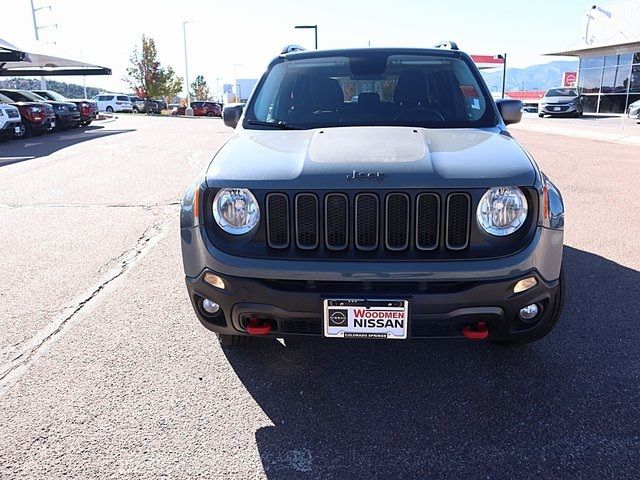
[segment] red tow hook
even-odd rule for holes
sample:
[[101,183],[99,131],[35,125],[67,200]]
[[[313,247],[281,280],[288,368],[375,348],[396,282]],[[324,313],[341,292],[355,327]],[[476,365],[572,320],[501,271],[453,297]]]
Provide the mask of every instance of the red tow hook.
[[478,340],[486,339],[489,335],[489,331],[486,322],[478,322],[475,327],[476,328],[468,326],[463,327],[462,332],[465,337],[469,339]]
[[254,335],[265,335],[269,334],[271,330],[271,326],[269,322],[260,321],[256,316],[252,316],[246,329],[249,334]]

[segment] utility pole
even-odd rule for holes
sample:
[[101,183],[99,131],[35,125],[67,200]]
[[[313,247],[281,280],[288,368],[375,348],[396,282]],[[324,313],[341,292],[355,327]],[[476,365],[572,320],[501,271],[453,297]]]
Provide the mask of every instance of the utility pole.
[[501,55],[504,61],[503,62],[503,66],[502,87],[502,97],[504,100],[505,96],[505,88],[506,78],[507,58],[507,53],[505,53]]
[[[33,25],[36,41],[40,42],[39,30],[50,27],[54,27],[56,28],[59,26],[56,24],[39,26],[37,22],[36,13],[41,10],[47,9],[52,10],[50,5],[39,7],[35,7],[33,0],[30,0],[30,4],[31,8]],[[41,76],[41,89],[46,90],[47,86],[46,80],[44,76]]]
[[186,24],[192,22],[188,20],[183,22],[183,33],[184,47],[185,69],[185,95],[186,103],[185,116],[190,116],[187,111],[190,109],[189,92],[189,83],[188,62],[187,47],[186,28]]

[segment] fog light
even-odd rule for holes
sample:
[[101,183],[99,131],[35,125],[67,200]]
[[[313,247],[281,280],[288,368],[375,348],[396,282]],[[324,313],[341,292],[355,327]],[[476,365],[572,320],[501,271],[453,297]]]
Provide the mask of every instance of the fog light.
[[537,285],[537,279],[534,277],[528,277],[526,278],[521,280],[517,282],[513,289],[514,293],[518,293],[523,292],[532,288]]
[[220,310],[220,306],[216,303],[209,299],[204,299],[202,303],[202,306],[205,311],[210,314],[216,314]]
[[225,284],[222,278],[210,272],[206,272],[204,276],[204,281],[210,285],[217,288],[224,290],[225,288]]
[[531,320],[536,317],[539,311],[537,304],[532,304],[520,309],[519,314],[522,320],[527,321]]

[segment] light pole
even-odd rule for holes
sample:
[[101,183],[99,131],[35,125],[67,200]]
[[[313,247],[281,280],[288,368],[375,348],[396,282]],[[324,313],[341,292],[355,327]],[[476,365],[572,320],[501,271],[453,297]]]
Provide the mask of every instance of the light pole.
[[315,25],[297,25],[293,28],[300,29],[312,29],[314,30],[315,48],[317,51],[318,47],[318,28],[317,24]]
[[237,67],[244,65],[242,64],[234,64],[234,77],[236,92],[236,102],[240,102],[240,85],[238,79],[237,71]]
[[[189,20],[185,20],[183,23],[183,34],[184,48],[185,70],[185,91],[186,109],[189,109],[190,104],[189,99],[189,85],[188,62],[187,49],[186,28],[186,24],[192,22]],[[188,115],[186,111],[185,109],[185,115]]]
[[[35,8],[33,0],[30,0],[32,15],[33,24],[36,41],[40,41],[39,34],[39,30],[50,27],[58,28],[58,24],[39,26],[37,22],[36,14],[38,11],[48,9],[51,13],[52,11],[51,5],[43,6]],[[41,89],[46,90],[47,86],[46,80],[44,76],[41,76]]]

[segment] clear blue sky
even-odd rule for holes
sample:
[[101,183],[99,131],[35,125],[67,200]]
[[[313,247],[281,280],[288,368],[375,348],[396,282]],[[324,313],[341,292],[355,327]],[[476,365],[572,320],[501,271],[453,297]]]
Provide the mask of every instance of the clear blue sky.
[[[182,20],[193,20],[187,27],[190,79],[201,73],[213,87],[219,77],[221,82],[233,83],[235,69],[240,78],[257,77],[284,44],[294,43],[313,48],[313,31],[293,30],[295,24],[319,24],[319,48],[379,46],[400,46],[423,47],[448,39],[456,40],[460,48],[472,54],[491,54],[507,52],[510,66],[524,66],[552,61],[540,54],[571,45],[580,37],[583,11],[595,0],[523,0],[501,1],[459,0],[397,0],[386,2],[366,0],[345,1],[221,0],[111,0],[107,2],[91,0],[34,0],[36,6],[51,5],[53,11],[43,10],[38,13],[41,24],[57,23],[58,29],[48,28],[41,31],[44,40],[55,41],[62,52],[113,68],[113,76],[87,78],[87,84],[115,91],[128,90],[122,79],[131,52],[143,33],[155,38],[161,61],[172,66],[180,75],[184,75]],[[14,0],[5,5],[0,37],[19,46],[34,40],[29,0]],[[73,78],[68,80],[81,84],[81,79]]]

